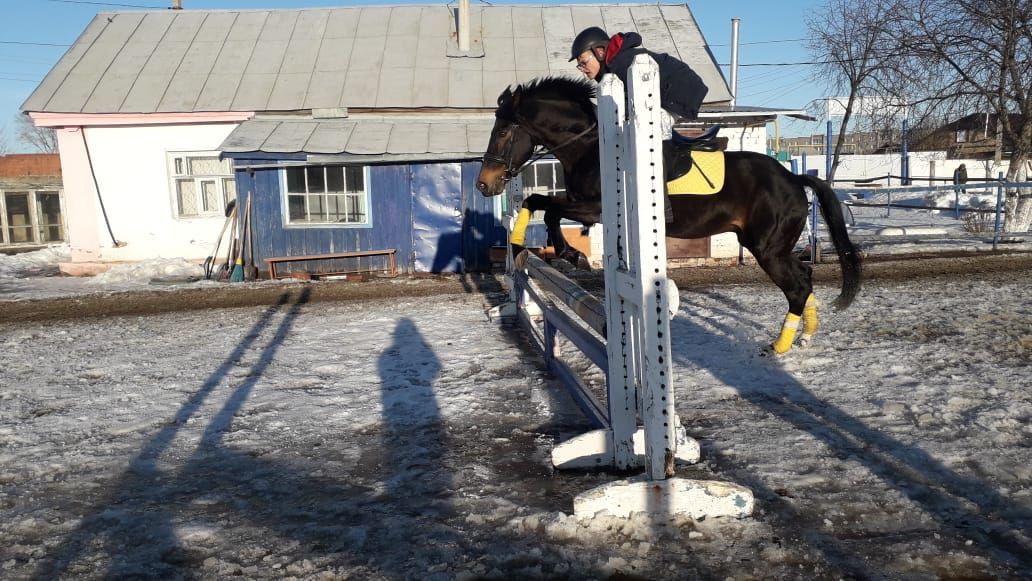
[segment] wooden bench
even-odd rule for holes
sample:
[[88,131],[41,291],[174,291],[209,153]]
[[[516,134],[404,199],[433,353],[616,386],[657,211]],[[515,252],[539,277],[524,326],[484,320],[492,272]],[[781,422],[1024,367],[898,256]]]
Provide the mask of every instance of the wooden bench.
[[[282,263],[353,258],[376,256],[386,256],[388,260],[388,272],[393,275],[396,271],[396,263],[395,259],[396,249],[390,249],[353,251],[312,255],[288,256],[266,258],[265,261],[268,265],[271,279],[281,278],[277,271],[277,265]],[[358,270],[338,271],[313,274],[314,277],[323,276],[331,276],[361,272],[370,272],[383,269],[356,269]]]

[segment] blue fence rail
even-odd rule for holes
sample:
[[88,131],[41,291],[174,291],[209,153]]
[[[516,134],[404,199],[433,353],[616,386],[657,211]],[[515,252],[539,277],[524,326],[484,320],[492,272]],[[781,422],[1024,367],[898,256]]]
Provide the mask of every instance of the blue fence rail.
[[[843,211],[849,223],[855,226],[853,208],[885,208],[884,218],[892,216],[892,210],[951,212],[956,220],[960,220],[962,214],[993,214],[992,249],[996,250],[1002,234],[1005,194],[1009,188],[1032,189],[1032,182],[1007,182],[1001,174],[997,180],[971,180],[964,184],[878,187],[835,187],[835,191],[843,205]],[[907,203],[900,202],[908,196],[912,198],[914,194],[932,194],[938,192],[950,192],[954,194],[953,205],[947,206]],[[961,196],[980,194],[995,195],[995,204],[991,207],[961,206]],[[811,202],[809,244],[812,260],[816,260],[816,251],[818,247],[817,226],[817,209]],[[855,183],[872,183],[883,180],[891,180],[894,176],[887,175],[871,178],[840,180],[835,181]],[[958,233],[951,236],[957,238],[985,238],[987,233],[967,236]],[[1016,237],[1028,237],[1028,233],[1017,233]],[[885,198],[876,202],[870,200],[875,197]],[[1008,232],[1007,238],[1016,234]],[[922,180],[931,182],[933,177]],[[919,178],[911,178],[911,182]]]

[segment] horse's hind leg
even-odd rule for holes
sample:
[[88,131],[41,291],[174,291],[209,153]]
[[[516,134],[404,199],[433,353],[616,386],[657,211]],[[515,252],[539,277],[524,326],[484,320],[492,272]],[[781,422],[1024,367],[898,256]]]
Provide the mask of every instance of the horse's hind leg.
[[584,270],[591,270],[590,263],[585,255],[567,242],[562,232],[561,224],[562,216],[553,206],[545,212],[544,220],[554,249],[557,257],[565,260],[575,267]]
[[803,324],[802,340],[808,343],[817,329],[816,299],[812,295],[811,267],[801,262],[790,252],[769,253],[759,249],[751,250],[760,265],[778,287],[783,291],[789,304],[789,310],[784,320],[780,334],[771,346],[773,352],[780,355],[788,352],[791,348],[801,323]]

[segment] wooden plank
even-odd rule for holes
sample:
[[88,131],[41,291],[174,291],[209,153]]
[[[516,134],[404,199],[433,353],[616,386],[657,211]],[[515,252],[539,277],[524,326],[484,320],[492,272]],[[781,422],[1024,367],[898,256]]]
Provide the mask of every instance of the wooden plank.
[[552,293],[581,317],[593,329],[605,337],[606,323],[606,313],[601,301],[580,287],[560,272],[552,267],[536,256],[525,250],[521,255],[528,271],[534,280],[546,290]]

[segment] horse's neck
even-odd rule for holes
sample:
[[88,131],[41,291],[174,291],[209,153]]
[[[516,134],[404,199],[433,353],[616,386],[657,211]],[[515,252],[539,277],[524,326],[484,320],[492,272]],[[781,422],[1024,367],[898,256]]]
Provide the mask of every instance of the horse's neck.
[[[544,147],[551,152],[565,168],[570,169],[582,161],[587,156],[598,154],[598,138],[597,129],[590,131],[595,124],[594,120],[585,120],[568,130],[549,132],[542,131],[540,138]],[[589,131],[586,135],[577,136],[585,131]]]

